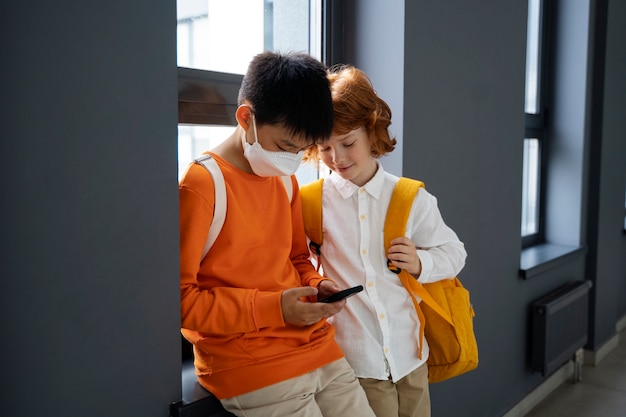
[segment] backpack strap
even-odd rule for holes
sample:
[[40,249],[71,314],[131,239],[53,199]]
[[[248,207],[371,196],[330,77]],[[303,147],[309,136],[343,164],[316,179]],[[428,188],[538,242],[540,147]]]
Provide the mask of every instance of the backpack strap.
[[[401,177],[395,187],[387,210],[384,229],[384,238],[385,254],[387,254],[390,246],[390,242],[397,237],[406,235],[406,226],[412,205],[419,188],[424,187],[424,183],[413,179]],[[438,304],[427,291],[421,283],[405,270],[402,270],[394,266],[388,258],[387,264],[390,270],[399,275],[400,280],[407,290],[411,297],[420,321],[420,327],[419,332],[420,336],[419,355],[421,358],[421,353],[425,322],[425,318],[416,296],[417,296],[450,324],[453,325],[450,315],[444,310]]]
[[[386,254],[390,246],[390,242],[397,237],[405,235],[406,227],[413,201],[420,187],[425,187],[423,182],[404,177],[400,177],[394,189],[387,211],[384,228],[384,243]],[[400,272],[388,261],[388,268],[397,274]]]
[[321,264],[321,246],[323,242],[322,219],[322,198],[323,178],[319,179],[300,187],[300,192],[303,210],[303,216],[305,231],[310,241],[309,246],[313,254],[317,256],[317,265],[318,271]]
[[227,210],[227,204],[225,184],[224,178],[220,168],[214,158],[209,154],[205,154],[200,157],[195,159],[193,162],[204,166],[213,178],[215,193],[215,204],[213,218],[208,234],[207,240],[204,247],[202,255],[202,260],[204,258],[212,246],[220,232],[224,223]]
[[286,176],[281,177],[284,186],[287,193],[288,198],[290,202],[292,201],[293,193],[293,184],[291,176]]
[[[385,251],[388,252],[391,240],[397,237],[405,235],[409,215],[412,203],[420,187],[424,187],[424,182],[402,177],[397,183],[389,205],[385,220],[384,237]],[[407,283],[406,287],[416,294],[443,318],[452,325],[452,320],[447,312],[443,310],[427,291],[420,282],[407,273],[406,276],[411,278]],[[388,259],[389,269],[396,274],[400,274],[401,270],[392,265]]]

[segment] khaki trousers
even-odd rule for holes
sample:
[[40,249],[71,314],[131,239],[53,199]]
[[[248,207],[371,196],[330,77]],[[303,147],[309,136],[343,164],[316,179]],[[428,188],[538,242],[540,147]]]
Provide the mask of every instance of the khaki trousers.
[[343,358],[307,374],[238,396],[220,400],[225,409],[239,417],[376,417],[369,405],[365,394],[347,361]]
[[366,378],[358,379],[366,393],[369,402],[378,417],[431,417],[431,410],[428,377],[428,369],[426,363],[394,384],[391,380],[381,380]]

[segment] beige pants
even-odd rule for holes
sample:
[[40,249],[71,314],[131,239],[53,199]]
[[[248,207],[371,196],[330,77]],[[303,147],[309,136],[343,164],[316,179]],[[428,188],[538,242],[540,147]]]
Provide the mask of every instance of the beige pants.
[[354,374],[352,369],[344,358],[332,363],[307,374],[251,392],[242,395],[220,400],[225,409],[239,417],[377,417],[369,406],[367,398]]
[[394,384],[391,380],[381,380],[365,378],[359,380],[365,391],[370,404],[378,417],[431,417],[431,411],[428,378],[428,369],[426,363],[420,367]]

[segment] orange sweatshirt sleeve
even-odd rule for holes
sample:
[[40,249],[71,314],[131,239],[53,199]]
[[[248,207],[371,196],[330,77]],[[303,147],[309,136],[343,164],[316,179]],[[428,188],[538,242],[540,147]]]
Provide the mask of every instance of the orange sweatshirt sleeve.
[[308,286],[317,287],[321,280],[323,279],[309,260],[310,255],[307,243],[302,212],[302,203],[298,185],[294,175],[292,178],[293,193],[292,202],[292,215],[293,243],[291,255],[292,262],[299,273],[301,278],[302,286]]

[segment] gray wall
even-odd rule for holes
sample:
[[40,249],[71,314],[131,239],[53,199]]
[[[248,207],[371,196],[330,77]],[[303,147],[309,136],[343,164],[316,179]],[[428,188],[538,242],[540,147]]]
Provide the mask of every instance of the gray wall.
[[57,416],[128,417],[167,416],[169,403],[180,398],[180,370],[178,226],[176,146],[177,103],[175,1],[130,1],[84,2],[66,1],[3,2],[0,12],[5,18],[0,28],[2,44],[0,135],[1,174],[0,231],[1,254],[0,325],[2,340],[0,360],[0,416]]
[[[406,36],[405,67],[407,76],[405,80],[405,132],[404,175],[422,179],[438,200],[444,218],[466,244],[469,259],[460,279],[470,291],[476,312],[475,327],[481,361],[477,370],[467,376],[432,386],[433,414],[443,416],[497,416],[515,403],[525,393],[527,333],[527,302],[535,295],[532,288],[519,280],[522,155],[526,16],[525,1],[505,2],[494,0],[479,2],[406,2]],[[449,400],[451,391],[459,393],[454,402]]]
[[369,1],[349,0],[344,0],[345,5],[344,14],[345,28],[343,33],[344,37],[344,48],[345,56],[342,63],[352,63],[366,70],[372,81],[378,94],[386,100],[392,110],[392,124],[389,129],[397,140],[395,151],[381,158],[388,171],[396,175],[402,175],[404,134],[404,102],[405,98],[403,94],[404,84],[404,53],[405,47],[404,26],[402,22],[404,14],[404,0]]
[[[11,17],[0,28],[3,61],[0,116],[1,194],[0,328],[4,337],[0,358],[0,416],[166,416],[168,403],[180,398],[180,371],[176,125],[175,2],[110,2],[89,5],[70,1],[3,4],[0,14]],[[598,197],[581,203],[583,243],[596,260],[590,269],[587,259],[575,258],[526,281],[519,279],[521,182],[526,1],[389,1],[383,14],[379,1],[347,0],[346,4],[345,59],[369,72],[381,95],[392,104],[397,132],[404,144],[384,163],[402,174],[422,179],[439,200],[444,217],[467,245],[469,258],[461,279],[472,292],[481,362],[476,372],[432,386],[434,416],[500,417],[544,379],[528,369],[529,303],[561,284],[574,279],[593,278],[592,338],[587,348],[594,351],[615,334],[615,322],[626,315],[626,241],[622,231],[626,174],[626,54],[622,46],[626,36],[626,6],[621,0],[610,0],[602,92],[587,96],[601,99],[600,135],[590,127],[581,140],[585,152],[600,137],[596,158],[585,153],[581,195]],[[599,103],[586,103],[586,119],[591,111]]]
[[599,141],[596,158],[597,169],[593,178],[595,189],[599,191],[595,203],[597,207],[597,221],[594,227],[590,224],[590,234],[594,239],[594,245],[596,249],[594,263],[590,265],[590,273],[594,274],[596,279],[595,286],[594,321],[596,325],[593,332],[593,342],[595,346],[601,345],[611,334],[611,323],[626,314],[626,242],[624,231],[624,222],[625,214],[624,205],[626,182],[626,79],[626,53],[623,45],[626,40],[626,2],[618,0],[610,0],[608,4],[607,35],[605,47],[606,51],[606,62],[603,68],[604,84],[602,102],[603,111],[597,128],[590,132],[591,140],[595,142]]

